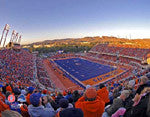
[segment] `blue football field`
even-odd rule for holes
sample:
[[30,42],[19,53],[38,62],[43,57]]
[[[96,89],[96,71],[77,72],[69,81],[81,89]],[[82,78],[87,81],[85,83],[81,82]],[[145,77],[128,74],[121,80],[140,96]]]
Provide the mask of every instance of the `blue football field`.
[[89,61],[84,59],[78,58],[73,58],[69,59],[63,59],[59,60],[55,60],[53,61],[67,72],[76,78],[81,81],[84,81],[98,76],[101,75],[105,74],[112,71],[116,69],[117,68],[111,67],[113,66],[104,65],[97,63]]

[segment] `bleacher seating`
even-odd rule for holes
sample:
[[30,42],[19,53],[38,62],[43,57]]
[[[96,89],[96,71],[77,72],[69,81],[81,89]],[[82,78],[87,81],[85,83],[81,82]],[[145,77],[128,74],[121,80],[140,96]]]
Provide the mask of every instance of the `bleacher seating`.
[[[104,106],[109,105],[107,104],[113,105],[113,99],[122,99],[122,93],[127,92],[131,93],[131,97],[124,100],[124,105],[120,107],[126,110],[126,103],[130,102],[134,103],[130,105],[131,112],[132,110],[133,112],[136,107],[136,111],[135,113],[129,113],[129,111],[122,114],[125,116],[135,116],[139,115],[141,116],[148,117],[149,113],[149,107],[148,103],[150,103],[148,99],[150,94],[149,83],[147,80],[143,80],[143,81],[147,87],[143,89],[139,96],[140,96],[139,100],[135,101],[136,96],[138,91],[138,88],[141,87],[142,76],[150,73],[150,69],[142,69],[140,63],[137,59],[120,56],[119,61],[120,62],[116,62],[116,58],[113,54],[118,53],[118,47],[108,47],[108,49],[105,44],[102,47],[97,46],[91,49],[91,51],[100,51],[100,47],[103,53],[94,53],[90,52],[84,55],[66,54],[61,54],[50,57],[49,65],[57,77],[66,87],[66,91],[60,90],[48,90],[45,88],[49,87],[53,88],[51,84],[51,79],[47,72],[45,68],[43,59],[39,58],[35,58],[32,54],[25,50],[21,49],[20,51],[8,50],[0,50],[0,100],[0,116],[8,112],[12,113],[14,112],[18,113],[16,116],[30,117],[39,114],[44,114],[48,116],[57,116],[61,115],[64,111],[68,112],[69,108],[73,109],[80,108],[80,116],[83,117],[83,112],[85,117],[88,117],[87,112],[95,117],[95,112],[93,113],[88,109],[88,106],[79,106],[86,101],[86,104],[91,101],[96,102],[92,108],[94,109],[102,106],[97,105],[99,103],[103,104],[103,108],[100,108],[100,112],[97,112],[100,116],[103,114],[110,114],[107,110],[104,113]],[[108,71],[115,70],[117,69],[110,66],[116,66],[120,69],[125,71],[124,72],[104,82],[104,86],[101,87],[101,85],[96,86],[97,90],[90,88],[91,86],[86,87],[85,92],[84,91],[81,84],[74,79],[71,75],[75,76],[75,77],[80,79],[80,81],[83,81],[99,75],[105,74]],[[124,52],[124,47],[119,51],[122,55],[135,57],[140,59],[145,56],[149,50],[131,49],[126,49],[131,51],[130,53]],[[35,84],[34,79],[34,67],[38,68],[37,69],[37,78],[41,84],[45,86],[44,90],[40,87]],[[105,91],[108,89],[108,95],[99,94],[104,97],[101,98],[97,95],[99,90]],[[10,102],[9,96],[15,96],[17,100]],[[141,55],[136,54],[135,56],[131,55],[137,51],[145,53]],[[105,103],[103,99],[107,98],[111,101],[109,103]],[[117,108],[111,115],[114,116],[119,108]],[[92,100],[87,96],[96,96]],[[61,106],[65,104],[70,103],[65,108]],[[139,106],[145,104],[144,108],[137,108]],[[39,102],[41,97],[42,105],[35,102]],[[43,110],[39,112],[40,105]],[[37,62],[35,67],[34,60]],[[80,91],[71,91],[76,89]],[[45,108],[50,111],[44,111]],[[93,95],[88,95],[88,91],[91,94]],[[33,107],[36,110],[32,111]],[[34,104],[38,104],[35,107]],[[8,111],[12,109],[14,111]],[[118,96],[121,98],[116,98]],[[88,70],[89,72],[85,71]],[[98,71],[101,70],[101,72]],[[63,98],[63,100],[60,99]]]
[[130,48],[123,47],[111,46],[107,44],[101,44],[97,45],[90,50],[93,51],[103,53],[112,54],[116,54],[114,55],[118,54],[122,56],[128,56],[137,58],[143,60],[141,59],[146,58],[147,54],[150,53],[150,49],[136,48],[132,48],[128,47]]

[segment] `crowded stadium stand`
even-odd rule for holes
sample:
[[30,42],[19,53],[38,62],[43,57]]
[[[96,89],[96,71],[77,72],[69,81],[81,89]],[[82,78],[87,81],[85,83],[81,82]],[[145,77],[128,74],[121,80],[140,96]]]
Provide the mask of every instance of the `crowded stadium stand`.
[[[5,79],[2,80],[5,80],[8,84],[8,82],[13,81],[16,83],[20,81],[25,85],[31,84],[30,80],[33,78],[33,60],[32,62],[33,57],[30,53],[22,49],[19,51],[18,52],[14,50],[4,49],[5,50],[0,50],[0,61],[1,59],[0,66],[0,77]],[[25,79],[27,80],[24,80]]]
[[150,69],[148,65],[143,65],[142,63],[143,59],[147,59],[147,55],[150,51],[150,49],[130,48],[118,47],[106,44],[96,44],[88,53],[72,54],[54,54],[48,58],[41,58],[36,55],[39,53],[30,53],[27,49],[17,48],[4,48],[0,50],[0,117],[6,117],[10,116],[17,117],[121,117],[150,117]]
[[41,58],[37,58],[36,62],[37,68],[37,77],[40,83],[44,85],[46,87],[52,87],[52,85],[49,77],[43,65],[43,60]]

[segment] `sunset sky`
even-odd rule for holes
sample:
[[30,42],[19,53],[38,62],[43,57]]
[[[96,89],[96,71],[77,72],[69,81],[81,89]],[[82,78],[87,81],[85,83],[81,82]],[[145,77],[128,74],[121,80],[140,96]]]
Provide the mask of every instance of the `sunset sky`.
[[150,38],[150,0],[0,0],[0,37],[3,30],[5,24],[9,24],[11,28],[8,37],[8,41],[12,32],[14,29],[19,32],[19,34],[23,35],[22,44],[46,40],[66,38],[76,38],[88,36],[101,36],[105,35],[110,36],[133,38]]

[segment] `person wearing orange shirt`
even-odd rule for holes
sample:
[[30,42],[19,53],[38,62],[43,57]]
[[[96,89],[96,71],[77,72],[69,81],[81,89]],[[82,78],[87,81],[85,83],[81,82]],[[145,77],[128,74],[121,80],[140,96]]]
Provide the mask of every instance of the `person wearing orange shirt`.
[[97,94],[102,100],[103,98],[103,100],[105,103],[105,105],[110,102],[109,97],[109,92],[105,86],[104,84],[100,84],[99,89],[97,92]]
[[98,96],[97,95],[96,89],[92,87],[91,87],[87,89],[86,90],[84,94],[85,95],[78,99],[78,100],[75,104],[75,108],[79,108],[83,111],[84,117],[101,117],[104,111],[105,106],[105,102]]

